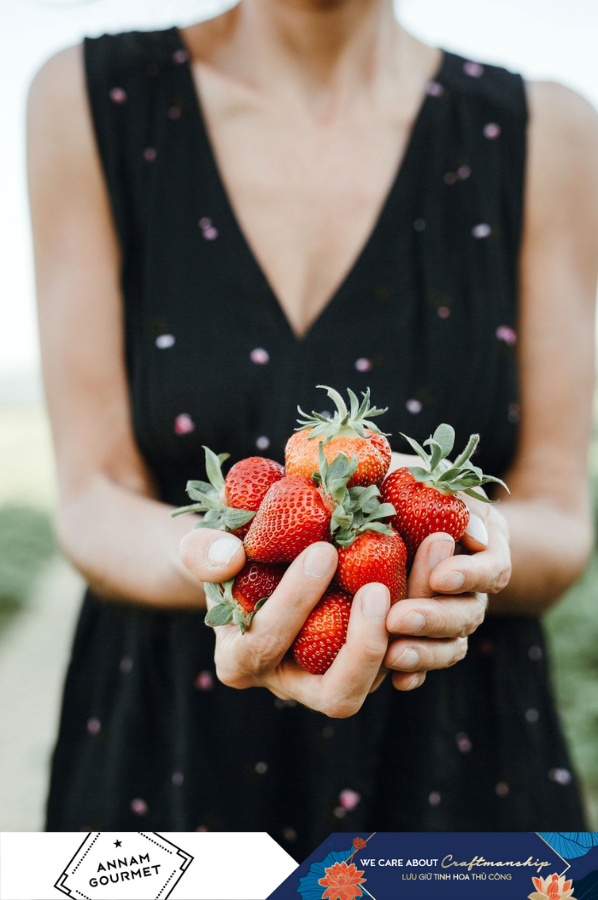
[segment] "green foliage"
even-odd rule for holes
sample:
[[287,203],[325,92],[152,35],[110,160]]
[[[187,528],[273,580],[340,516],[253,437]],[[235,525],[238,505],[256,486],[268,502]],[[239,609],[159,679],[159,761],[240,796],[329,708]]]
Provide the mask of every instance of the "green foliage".
[[40,570],[56,549],[50,517],[47,513],[32,508],[16,506],[2,506],[0,510],[0,629],[26,602],[34,581]]
[[[565,598],[546,615],[545,620],[551,651],[553,679],[561,715],[576,768],[586,788],[590,810],[594,815],[593,827],[598,829],[598,547],[596,547],[584,576],[567,594]],[[595,510],[598,525],[598,482],[595,491]]]

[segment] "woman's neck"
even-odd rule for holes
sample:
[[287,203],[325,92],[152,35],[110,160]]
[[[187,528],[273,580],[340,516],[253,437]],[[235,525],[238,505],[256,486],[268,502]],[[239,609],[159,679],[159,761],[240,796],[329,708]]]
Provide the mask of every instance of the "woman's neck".
[[203,40],[198,48],[198,57],[209,58],[232,76],[260,90],[286,95],[289,100],[309,107],[318,116],[332,115],[360,87],[372,88],[381,72],[395,75],[401,56],[401,42],[410,40],[395,19],[391,0],[260,0],[243,0],[233,9],[209,23],[203,23]]

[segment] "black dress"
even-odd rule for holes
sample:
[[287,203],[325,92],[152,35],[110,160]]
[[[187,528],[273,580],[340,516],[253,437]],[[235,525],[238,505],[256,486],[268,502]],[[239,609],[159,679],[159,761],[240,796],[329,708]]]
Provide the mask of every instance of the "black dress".
[[[294,428],[297,403],[307,410],[327,408],[320,383],[358,392],[370,386],[375,404],[391,408],[383,423],[395,450],[405,450],[399,431],[424,439],[441,420],[454,424],[461,445],[474,430],[482,434],[479,465],[500,476],[511,462],[517,442],[519,412],[516,364],[517,290],[527,106],[520,76],[446,53],[419,111],[404,158],[373,231],[349,274],[305,338],[297,340],[241,231],[220,178],[200,108],[185,47],[176,28],[154,33],[123,34],[85,41],[85,59],[91,111],[121,247],[127,364],[136,440],[166,503],[184,504],[186,479],[203,477],[203,443],[235,460],[259,453],[282,461],[285,440]],[[542,629],[534,618],[489,618],[472,638],[466,659],[451,669],[431,673],[423,687],[410,694],[395,692],[389,679],[354,718],[334,721],[259,689],[236,691],[216,682],[213,663],[213,632],[204,626],[202,613],[164,613],[105,602],[86,593],[67,679],[59,740],[54,754],[47,826],[51,830],[266,830],[296,857],[304,857],[333,830],[584,830],[578,792],[551,698]]]

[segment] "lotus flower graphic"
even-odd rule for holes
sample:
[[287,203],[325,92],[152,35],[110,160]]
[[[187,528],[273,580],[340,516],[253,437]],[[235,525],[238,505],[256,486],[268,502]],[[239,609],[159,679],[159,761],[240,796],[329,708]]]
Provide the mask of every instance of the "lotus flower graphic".
[[544,879],[540,877],[533,877],[532,880],[536,890],[528,896],[528,900],[574,900],[571,880],[565,880],[565,876],[559,876],[555,874]]
[[319,884],[327,888],[322,895],[322,900],[354,900],[354,898],[362,897],[363,893],[359,885],[364,883],[366,879],[362,878],[364,871],[357,870],[356,866],[343,861],[325,869],[326,878],[317,880]]

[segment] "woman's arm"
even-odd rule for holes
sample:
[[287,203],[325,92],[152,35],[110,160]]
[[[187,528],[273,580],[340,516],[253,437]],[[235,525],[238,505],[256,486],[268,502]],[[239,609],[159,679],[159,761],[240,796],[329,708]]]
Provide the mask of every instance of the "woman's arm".
[[180,561],[178,546],[190,523],[168,517],[169,507],[157,501],[150,476],[133,440],[124,363],[119,253],[87,104],[80,46],[58,54],[43,67],[31,87],[28,114],[28,153],[29,181],[37,280],[43,371],[57,461],[58,487],[57,531],[65,553],[98,593],[106,597],[167,607],[204,605],[203,589]]
[[539,612],[553,604],[581,574],[592,547],[592,520],[587,470],[592,418],[592,397],[596,375],[594,360],[596,289],[598,266],[598,119],[594,110],[579,95],[552,83],[531,83],[529,93],[530,115],[525,227],[522,251],[519,365],[521,382],[521,430],[518,454],[507,480],[513,494],[500,505],[511,531],[513,574],[508,588],[491,603],[495,612]]
[[493,530],[499,517],[506,519],[510,533],[512,572],[508,585],[497,593],[498,566],[489,552],[443,562],[434,573],[430,585],[446,593],[445,577],[451,570],[465,575],[461,586],[452,591],[489,591],[491,613],[535,615],[550,607],[581,575],[592,546],[592,521],[587,471],[595,374],[594,362],[596,286],[598,267],[598,119],[594,110],[576,94],[554,83],[530,84],[530,120],[524,234],[521,264],[521,299],[518,348],[521,391],[521,424],[519,444],[514,464],[504,477],[512,493],[497,492],[502,501],[492,511],[473,500],[472,506]]

